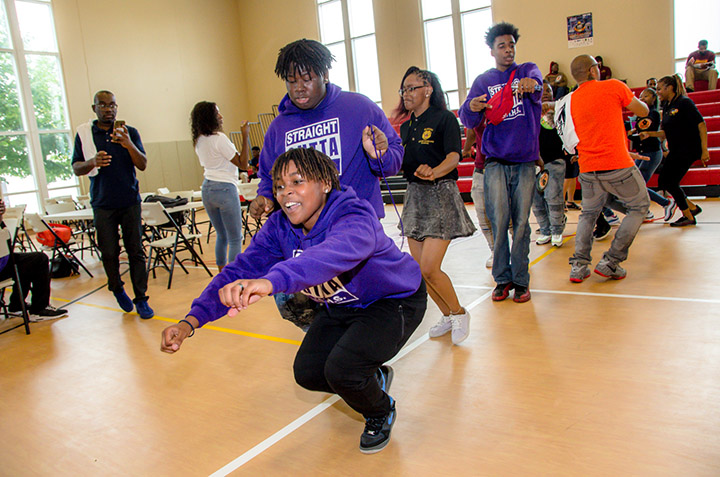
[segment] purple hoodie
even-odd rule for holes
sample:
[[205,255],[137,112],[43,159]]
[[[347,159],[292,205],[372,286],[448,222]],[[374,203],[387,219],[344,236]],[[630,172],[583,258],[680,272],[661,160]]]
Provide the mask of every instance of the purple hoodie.
[[[312,110],[303,110],[296,107],[286,94],[279,106],[279,114],[268,127],[260,156],[258,176],[261,180],[258,193],[273,200],[271,169],[277,157],[289,149],[297,147],[312,147],[330,156],[340,171],[340,184],[351,186],[360,198],[368,200],[375,210],[379,219],[385,215],[378,177],[396,175],[401,166],[403,155],[401,140],[389,123],[383,111],[367,97],[357,93],[343,92],[340,87],[329,82],[325,98]],[[388,138],[389,146],[382,159],[382,172],[380,162],[367,156],[362,146],[362,131],[370,124],[377,126]]]
[[408,297],[417,291],[421,281],[420,267],[411,256],[401,251],[385,233],[370,204],[358,199],[352,188],[342,186],[342,191],[334,190],[329,193],[328,200],[312,230],[306,236],[301,225],[293,225],[283,212],[272,213],[245,251],[237,256],[234,262],[226,266],[194,301],[188,314],[197,318],[201,326],[226,315],[228,308],[219,301],[218,290],[228,283],[240,279],[266,278],[273,284],[273,293],[303,293],[315,300],[332,306],[365,307],[380,299]]
[[[521,102],[516,102],[513,108],[506,118],[498,126],[488,123],[483,134],[481,151],[486,157],[498,158],[506,161],[520,163],[536,161],[539,157],[539,134],[541,110],[541,91],[528,94],[523,94]],[[476,78],[466,99],[459,111],[459,116],[464,126],[468,128],[474,128],[483,120],[484,112],[472,112],[469,107],[470,100],[487,93],[487,100],[502,89],[509,79],[511,72],[517,70],[513,81],[514,85],[521,79],[527,77],[534,79],[541,85],[543,81],[541,72],[534,63],[525,63],[518,65],[514,63],[503,73],[494,67]]]

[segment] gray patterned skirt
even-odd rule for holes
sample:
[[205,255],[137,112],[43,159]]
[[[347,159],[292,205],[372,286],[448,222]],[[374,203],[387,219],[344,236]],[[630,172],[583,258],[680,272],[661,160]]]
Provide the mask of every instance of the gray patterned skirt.
[[402,220],[404,228],[404,235],[417,241],[422,241],[427,237],[447,240],[452,240],[456,238],[471,236],[476,229],[468,214],[455,181],[451,179],[446,179],[434,184],[409,183],[403,204]]

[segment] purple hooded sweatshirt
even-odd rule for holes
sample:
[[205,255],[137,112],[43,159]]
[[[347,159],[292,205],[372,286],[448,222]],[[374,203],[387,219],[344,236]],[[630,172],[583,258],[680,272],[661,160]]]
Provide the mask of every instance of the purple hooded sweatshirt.
[[[385,215],[378,177],[396,175],[401,166],[404,151],[399,137],[389,123],[383,111],[371,100],[360,94],[342,91],[340,87],[330,83],[324,99],[313,109],[303,110],[295,106],[286,94],[279,106],[279,114],[268,127],[260,156],[258,175],[261,180],[258,193],[273,200],[271,169],[277,157],[289,149],[299,147],[311,147],[328,155],[335,163],[340,173],[340,183],[352,187],[360,198],[368,200],[375,210],[379,219]],[[370,124],[378,127],[387,136],[389,147],[380,161],[371,158],[366,154],[362,144],[362,131]]]
[[[497,158],[510,162],[520,163],[536,161],[539,157],[539,134],[541,110],[541,91],[523,95],[520,102],[516,102],[507,117],[498,125],[488,124],[483,133],[481,151],[487,158]],[[517,70],[513,81],[513,85],[517,84],[520,79],[528,77],[534,79],[541,85],[543,81],[542,75],[538,67],[533,63],[525,63],[518,65],[514,62],[506,71],[502,72],[494,67],[476,78],[466,99],[459,111],[459,116],[464,126],[468,128],[475,128],[482,120],[485,112],[471,112],[469,104],[473,98],[486,94],[488,100],[502,89],[508,81],[512,71]]]
[[247,249],[217,275],[193,303],[188,314],[197,318],[201,326],[226,315],[228,308],[219,301],[218,290],[228,283],[240,279],[266,278],[273,284],[273,293],[304,293],[314,300],[331,306],[366,307],[379,299],[408,297],[416,292],[421,282],[420,267],[411,256],[401,251],[385,233],[370,204],[358,199],[353,189],[343,186],[341,191],[332,190],[318,220],[306,236],[301,225],[293,225],[282,211],[271,214],[267,221],[254,237]]

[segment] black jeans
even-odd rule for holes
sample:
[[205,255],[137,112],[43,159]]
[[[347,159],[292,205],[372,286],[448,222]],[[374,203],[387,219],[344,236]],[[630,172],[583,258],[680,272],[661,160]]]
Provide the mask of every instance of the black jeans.
[[[23,293],[22,299],[25,299],[30,291],[32,291],[31,303],[28,312],[35,314],[45,309],[49,305],[50,293],[50,282],[49,259],[43,252],[31,252],[29,253],[13,253],[13,257],[17,266]],[[17,289],[14,285],[9,304],[10,311],[17,311],[21,310],[21,299]],[[10,278],[14,278],[14,271],[9,262],[0,272],[0,280],[4,280]]]
[[104,269],[108,279],[108,289],[112,292],[120,291],[124,284],[121,279],[119,267],[120,266],[119,257],[120,251],[118,226],[122,229],[123,242],[129,261],[131,279],[135,298],[133,302],[148,300],[146,295],[148,278],[146,269],[145,256],[142,245],[141,224],[141,206],[139,203],[130,207],[119,209],[93,209],[95,226],[98,246],[100,250]]
[[419,289],[412,295],[403,299],[386,299],[380,300],[363,309],[337,306],[323,307],[319,309],[297,353],[294,364],[295,381],[306,389],[337,394],[352,408],[367,418],[385,416],[390,410],[390,400],[388,395],[382,391],[376,378],[377,368],[397,354],[421,322],[424,316],[427,304],[427,294],[425,285],[422,281]]

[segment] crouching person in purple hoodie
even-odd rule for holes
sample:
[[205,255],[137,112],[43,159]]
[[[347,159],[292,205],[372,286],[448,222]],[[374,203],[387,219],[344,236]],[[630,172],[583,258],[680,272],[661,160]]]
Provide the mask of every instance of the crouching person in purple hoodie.
[[294,371],[296,382],[306,389],[337,394],[352,408],[364,416],[366,423],[360,442],[360,450],[365,453],[377,452],[387,445],[396,416],[395,400],[387,394],[393,377],[392,367],[383,364],[397,354],[423,319],[427,303],[427,293],[418,265],[411,256],[400,251],[391,239],[386,236],[373,208],[367,201],[359,200],[352,188],[340,185],[336,167],[329,157],[313,149],[292,149],[278,157],[271,171],[274,195],[283,212],[272,214],[245,251],[222,270],[194,302],[185,319],[165,329],[162,334],[161,351],[176,353],[184,340],[206,323],[243,310],[261,298],[272,294],[300,292],[325,305],[319,307],[295,358]]

